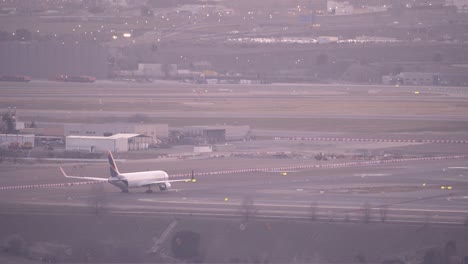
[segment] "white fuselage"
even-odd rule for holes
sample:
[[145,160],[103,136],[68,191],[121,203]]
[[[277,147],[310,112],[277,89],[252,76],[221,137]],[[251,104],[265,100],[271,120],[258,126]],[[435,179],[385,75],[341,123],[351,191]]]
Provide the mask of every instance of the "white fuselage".
[[158,182],[165,181],[169,178],[167,173],[163,171],[143,171],[145,172],[122,173],[117,176],[119,177],[109,179],[110,183],[122,189],[149,186],[148,185],[154,184],[154,182]]

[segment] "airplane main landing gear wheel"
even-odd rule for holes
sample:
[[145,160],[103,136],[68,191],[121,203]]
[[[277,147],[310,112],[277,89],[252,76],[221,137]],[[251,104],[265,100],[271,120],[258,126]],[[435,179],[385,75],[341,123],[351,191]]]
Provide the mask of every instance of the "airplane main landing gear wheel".
[[129,190],[127,189],[122,190],[123,193],[129,193]]
[[153,190],[152,189],[149,189],[144,192],[148,194],[153,193]]

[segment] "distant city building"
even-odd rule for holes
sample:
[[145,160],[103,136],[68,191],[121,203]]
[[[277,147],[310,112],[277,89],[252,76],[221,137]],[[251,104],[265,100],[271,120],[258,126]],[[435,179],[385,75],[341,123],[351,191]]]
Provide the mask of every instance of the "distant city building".
[[464,74],[454,74],[440,73],[418,72],[403,72],[396,75],[386,75],[382,76],[382,83],[386,85],[412,85],[423,86],[427,85],[442,86],[468,86],[468,75]]
[[463,13],[468,13],[468,0],[445,0],[445,4],[448,6],[454,6],[456,7],[458,12]]
[[199,71],[203,71],[212,70],[213,68],[212,63],[208,61],[194,61],[196,62],[192,62],[191,65],[190,65],[193,70]]
[[343,2],[328,1],[327,7],[328,13],[330,13],[336,15],[350,15],[354,14],[354,6],[352,5],[348,2],[347,1]]
[[437,75],[436,73],[416,72],[401,72],[401,73],[397,75],[398,79],[401,80],[402,84],[407,85],[433,85],[437,84]]

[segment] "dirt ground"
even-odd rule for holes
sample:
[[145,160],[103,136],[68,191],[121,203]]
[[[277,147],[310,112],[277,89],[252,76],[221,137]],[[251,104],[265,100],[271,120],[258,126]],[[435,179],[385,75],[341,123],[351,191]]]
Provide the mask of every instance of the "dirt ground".
[[[237,219],[204,219],[187,217],[179,220],[178,224],[173,232],[163,244],[164,252],[171,256],[170,240],[176,231],[187,230],[200,234],[199,259],[207,263],[358,263],[361,257],[372,263],[395,259],[400,259],[413,263],[419,263],[425,251],[431,248],[443,248],[448,241],[455,241],[457,246],[457,255],[462,257],[468,254],[468,244],[465,239],[468,231],[465,227],[442,227],[427,225],[413,225],[382,223],[366,223],[274,221],[254,219],[248,222],[243,222],[241,216]],[[150,216],[94,215],[85,213],[73,215],[46,215],[38,214],[25,217],[21,215],[3,215],[0,219],[0,224],[10,228],[0,230],[0,238],[4,239],[13,234],[19,234],[24,240],[26,248],[38,243],[55,243],[71,248],[70,254],[59,261],[65,263],[80,262],[133,263],[152,262],[159,263],[169,261],[147,251],[154,245],[153,238],[158,237],[173,219],[169,217]],[[1,253],[0,260],[12,258],[7,253]]]
[[27,98],[4,98],[0,99],[0,105],[13,105],[20,109],[57,110],[115,111],[146,112],[189,111],[211,111],[226,112],[235,111],[239,114],[244,113],[291,114],[336,114],[359,115],[372,113],[372,115],[421,115],[442,114],[464,116],[468,115],[468,103],[464,102],[442,101],[437,102],[431,101],[403,101],[381,100],[376,101],[327,99],[322,100],[310,99],[298,99],[290,98],[286,101],[269,98],[265,99],[259,98],[243,99],[226,97],[226,98],[161,99],[119,98],[88,99],[71,97],[73,98]]

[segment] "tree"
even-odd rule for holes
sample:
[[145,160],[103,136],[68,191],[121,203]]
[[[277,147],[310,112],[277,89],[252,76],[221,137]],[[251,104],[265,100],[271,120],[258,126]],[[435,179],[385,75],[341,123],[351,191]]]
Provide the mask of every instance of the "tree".
[[432,61],[438,63],[442,62],[443,60],[443,55],[440,53],[435,53],[433,56]]
[[96,14],[103,13],[105,10],[104,6],[95,4],[96,5],[89,6],[87,10],[88,10],[89,13]]
[[399,74],[404,71],[404,68],[400,65],[396,65],[392,70],[392,74],[397,75],[395,74]]
[[18,234],[14,234],[7,237],[4,242],[3,249],[5,252],[16,255],[20,256],[25,254],[26,252],[26,244],[22,236]]
[[0,41],[6,41],[10,40],[11,36],[11,33],[10,33],[6,31],[0,30]]
[[180,231],[173,235],[171,244],[171,248],[173,256],[177,258],[182,259],[188,260],[197,258],[200,254],[200,234],[192,231]]
[[361,264],[366,263],[367,263],[367,261],[365,255],[362,253],[358,253],[355,257],[355,261],[356,261]]
[[244,197],[244,198],[241,205],[241,211],[243,218],[244,221],[247,222],[258,212],[258,210],[255,205],[252,197]]
[[328,64],[329,58],[330,57],[326,54],[323,53],[319,54],[316,58],[316,65],[319,65],[320,66]]
[[164,75],[164,78],[166,78],[170,77],[171,73],[171,66],[170,64],[166,64],[166,63],[162,65],[162,71]]
[[456,242],[452,240],[446,243],[444,250],[444,254],[445,260],[447,264],[456,263],[460,263],[455,261],[458,257],[457,256],[457,251]]
[[150,121],[150,117],[144,114],[138,114],[138,113],[133,115],[128,118],[128,121],[132,123],[146,123]]
[[108,200],[107,199],[107,195],[105,192],[104,187],[102,183],[96,183],[91,190],[91,193],[88,200],[88,205],[91,210],[92,214],[98,215],[102,214],[105,210],[106,209]]
[[310,215],[310,219],[311,221],[315,221],[317,217],[317,205],[314,201],[313,203],[311,203],[309,211]]
[[363,214],[363,220],[365,223],[369,223],[371,219],[371,205],[369,203],[365,203],[363,206],[362,210]]
[[154,16],[154,12],[149,8],[151,7],[146,6],[142,6],[140,9],[140,15],[146,17],[152,17]]
[[423,264],[439,264],[444,263],[443,259],[444,260],[442,252],[438,249],[436,248],[431,248],[426,251],[424,256],[423,259]]
[[15,32],[16,39],[20,41],[28,41],[32,40],[32,34],[29,30],[25,29],[17,29]]
[[385,222],[387,218],[388,210],[388,206],[384,205],[379,208],[380,218],[382,222]]
[[15,117],[13,116],[9,113],[4,113],[2,116],[1,120],[5,123],[6,126],[2,129],[2,132],[5,134],[15,134],[19,131],[15,129]]

